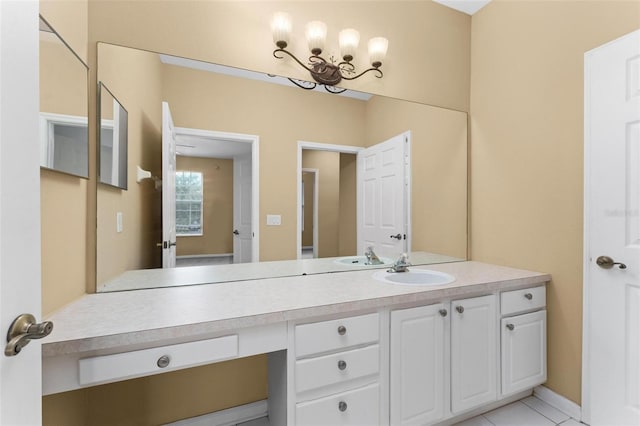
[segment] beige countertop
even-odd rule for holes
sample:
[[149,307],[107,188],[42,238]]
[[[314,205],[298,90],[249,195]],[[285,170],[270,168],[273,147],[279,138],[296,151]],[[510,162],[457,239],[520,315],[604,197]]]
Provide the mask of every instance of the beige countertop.
[[46,318],[54,323],[53,332],[43,341],[43,357],[111,349],[135,345],[152,345],[178,339],[182,340],[224,331],[325,315],[337,315],[400,304],[470,296],[485,292],[513,289],[545,283],[551,279],[551,275],[470,261],[415,267],[411,268],[427,269],[449,273],[457,279],[453,283],[437,286],[414,286],[387,284],[372,278],[374,270],[366,270],[208,284],[93,294],[85,295]]

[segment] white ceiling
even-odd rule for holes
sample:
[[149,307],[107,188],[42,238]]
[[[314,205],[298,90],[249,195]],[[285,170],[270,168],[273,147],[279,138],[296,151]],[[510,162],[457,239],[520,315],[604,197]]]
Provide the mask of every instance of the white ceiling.
[[433,1],[467,14],[472,15],[481,9],[488,4],[492,0],[433,0]]
[[218,138],[176,134],[176,154],[184,156],[229,159],[240,156],[251,154],[251,144]]

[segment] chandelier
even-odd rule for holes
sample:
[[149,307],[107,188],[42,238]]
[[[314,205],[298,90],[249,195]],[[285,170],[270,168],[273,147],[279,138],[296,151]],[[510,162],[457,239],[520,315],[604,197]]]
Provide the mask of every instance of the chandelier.
[[334,87],[343,80],[354,80],[372,71],[377,78],[382,78],[383,74],[380,68],[387,52],[388,40],[383,37],[376,37],[369,40],[368,45],[369,58],[371,67],[357,74],[356,67],[352,64],[360,39],[358,31],[351,29],[345,29],[339,32],[339,44],[342,61],[338,62],[331,56],[328,61],[321,56],[326,41],[327,25],[320,21],[309,22],[306,27],[306,37],[311,55],[307,66],[292,53],[286,49],[290,38],[292,26],[290,17],[287,13],[277,12],[272,19],[271,26],[274,42],[278,48],[273,51],[273,56],[279,59],[283,59],[285,54],[289,56],[309,72],[316,83],[288,79],[299,87],[310,90],[315,88],[317,84],[323,84],[326,90],[332,93],[340,93],[346,90]]

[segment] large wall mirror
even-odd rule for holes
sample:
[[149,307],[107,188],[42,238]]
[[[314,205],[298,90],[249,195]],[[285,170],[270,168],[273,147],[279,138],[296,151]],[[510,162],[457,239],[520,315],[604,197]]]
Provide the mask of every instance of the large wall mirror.
[[41,167],[88,179],[88,67],[51,26],[40,16],[39,66],[40,70],[40,163]]
[[[111,291],[172,285],[205,283],[361,269],[366,247],[371,243],[385,262],[410,249],[411,263],[420,264],[459,261],[467,258],[467,116],[464,112],[353,91],[339,95],[300,89],[286,79],[132,48],[98,43],[98,79],[117,95],[129,112],[128,191],[117,191],[105,186],[98,186],[97,291]],[[364,183],[372,157],[384,164],[396,161],[395,184],[371,207],[376,191]],[[376,215],[384,224],[402,219],[391,232],[382,230],[384,242],[363,237],[367,222]],[[171,274],[157,272],[171,267]]]

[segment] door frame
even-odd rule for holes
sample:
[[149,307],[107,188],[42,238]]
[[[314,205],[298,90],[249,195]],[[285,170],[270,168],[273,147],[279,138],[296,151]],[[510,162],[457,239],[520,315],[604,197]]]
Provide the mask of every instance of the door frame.
[[[313,257],[317,259],[319,250],[318,245],[319,241],[318,228],[318,223],[319,183],[319,170],[315,168],[302,168],[302,173],[311,173],[314,175],[313,180],[313,209],[312,218],[313,234],[312,238],[313,250]],[[301,199],[298,212],[301,213],[302,201],[302,187],[300,191]],[[301,231],[302,234],[302,222],[300,225]],[[305,219],[298,219],[302,221]]]
[[[301,259],[302,255],[302,227],[300,215],[302,199],[301,195],[302,177],[302,153],[303,149],[334,152],[350,154],[356,154],[365,148],[354,146],[303,141],[298,141],[297,146],[297,197],[296,210],[297,234],[296,236],[297,246],[296,250],[297,254],[297,259]],[[314,256],[318,254],[315,251],[317,246],[315,238],[316,238],[315,234],[317,231],[316,223],[314,223]],[[356,182],[358,182],[358,176],[356,176]]]
[[252,222],[251,226],[253,235],[252,242],[252,262],[259,262],[259,205],[259,136],[250,134],[236,133],[180,127],[175,126],[176,135],[196,136],[213,139],[223,139],[236,143],[246,143],[251,144],[252,180],[252,213],[251,211]]

